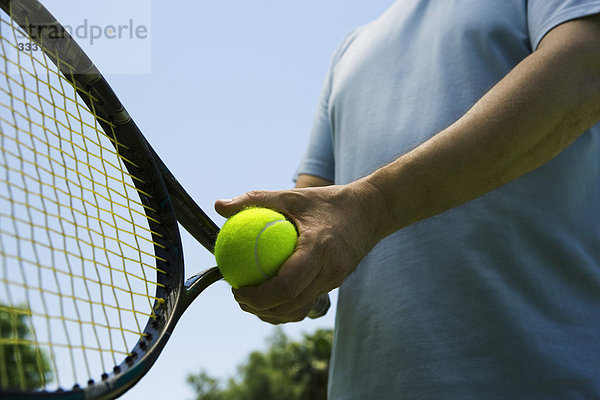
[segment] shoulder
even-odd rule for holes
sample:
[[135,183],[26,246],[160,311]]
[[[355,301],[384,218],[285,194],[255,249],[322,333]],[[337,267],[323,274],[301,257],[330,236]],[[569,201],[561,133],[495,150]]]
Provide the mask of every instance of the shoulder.
[[361,26],[355,28],[348,32],[338,46],[337,50],[334,53],[332,60],[332,64],[334,65],[338,63],[340,59],[342,59],[344,55],[348,49],[357,38],[374,23],[372,21],[371,23]]

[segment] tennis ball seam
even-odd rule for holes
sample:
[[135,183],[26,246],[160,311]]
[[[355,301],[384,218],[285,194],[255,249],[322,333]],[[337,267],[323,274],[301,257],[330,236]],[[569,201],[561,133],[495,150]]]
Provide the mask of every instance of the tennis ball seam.
[[261,265],[260,265],[258,253],[258,247],[259,241],[263,233],[270,227],[274,225],[279,223],[286,222],[286,220],[277,220],[266,223],[261,230],[256,236],[255,240],[254,249],[255,264],[257,268],[262,275],[265,280],[269,278],[270,276],[266,274]]

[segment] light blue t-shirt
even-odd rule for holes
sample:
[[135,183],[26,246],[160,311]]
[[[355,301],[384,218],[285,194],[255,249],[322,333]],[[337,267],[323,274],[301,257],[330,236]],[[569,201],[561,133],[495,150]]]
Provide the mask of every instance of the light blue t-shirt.
[[[378,244],[340,288],[330,378],[330,400],[401,399],[491,399],[600,399],[600,125],[596,125],[556,158],[540,168],[480,198],[395,233]],[[361,178],[419,145],[460,118],[475,102],[535,49],[547,31],[566,21],[600,12],[600,0],[399,0],[378,20],[351,32],[335,54],[322,93],[309,148],[298,172],[320,176],[342,184]]]

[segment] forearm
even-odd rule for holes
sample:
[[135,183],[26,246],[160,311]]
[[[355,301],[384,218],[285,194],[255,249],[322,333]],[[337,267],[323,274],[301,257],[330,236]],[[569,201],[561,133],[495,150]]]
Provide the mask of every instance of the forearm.
[[302,174],[297,177],[295,188],[319,187],[332,185],[332,182],[323,178],[314,175]]
[[478,197],[519,177],[551,160],[600,119],[600,64],[594,52],[584,45],[565,48],[551,42],[527,58],[493,88],[458,121],[417,148],[365,178],[362,183],[377,188],[383,197],[386,209],[382,237],[410,224],[437,214]]
[[283,265],[276,276],[257,287],[240,288],[234,292],[242,308],[272,323],[302,320],[318,296],[340,286],[379,241],[397,230],[480,196],[540,166],[558,154],[600,118],[600,21],[598,16],[592,24],[569,23],[547,35],[538,51],[524,61],[500,82],[457,122],[419,147],[366,177],[347,185],[316,186],[329,185],[328,181],[308,175],[298,177],[297,189],[275,192],[253,191],[228,201],[218,201],[215,206],[221,215],[229,216],[249,205],[268,207],[281,211],[294,221],[300,234],[295,252]]

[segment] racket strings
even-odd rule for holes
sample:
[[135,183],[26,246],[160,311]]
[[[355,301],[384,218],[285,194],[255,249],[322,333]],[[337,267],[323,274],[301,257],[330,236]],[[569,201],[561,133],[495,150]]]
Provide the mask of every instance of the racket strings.
[[[12,21],[3,16],[0,20],[0,387],[27,390],[67,388],[95,378],[91,371],[107,371],[119,363],[141,337],[147,320],[155,317],[154,306],[164,301],[155,297],[157,286],[156,275],[164,272],[156,268],[157,260],[154,251],[156,233],[148,228],[147,206],[140,201],[140,191],[134,184],[143,178],[132,176],[124,166],[136,164],[119,153],[127,147],[117,141],[115,132],[105,132],[99,124],[100,117],[79,98],[77,88],[63,76],[49,58],[26,39],[27,35]],[[23,50],[21,43],[30,46],[31,51]]]

